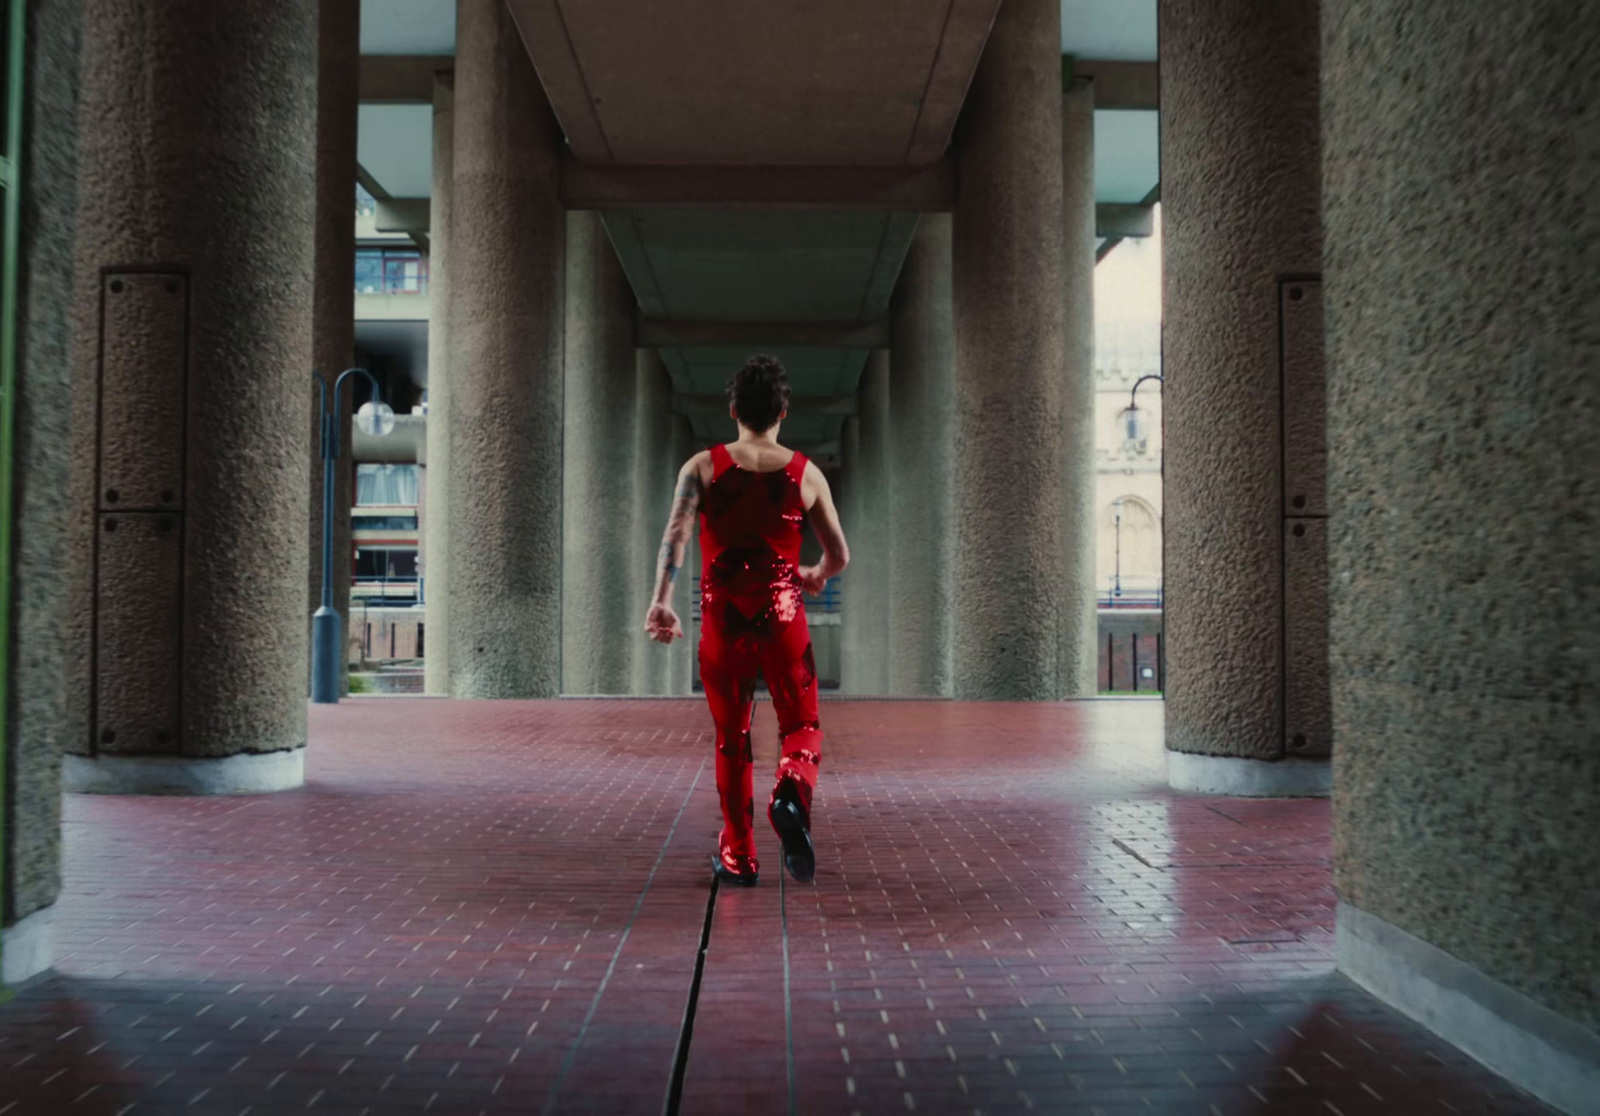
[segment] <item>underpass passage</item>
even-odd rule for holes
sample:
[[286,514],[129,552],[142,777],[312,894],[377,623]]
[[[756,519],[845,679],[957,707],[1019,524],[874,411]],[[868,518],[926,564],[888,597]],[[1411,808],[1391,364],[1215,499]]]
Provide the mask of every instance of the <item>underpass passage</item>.
[[[1144,1112],[1535,1113],[1547,1110],[1333,973],[1329,803],[1324,800],[1245,800],[1176,795],[1165,787],[1158,702],[1133,699],[1041,705],[844,701],[829,703],[830,751],[814,814],[819,863],[814,886],[781,878],[776,837],[758,829],[771,869],[757,888],[711,891],[707,861],[718,827],[709,720],[699,702],[596,700],[530,702],[364,701],[314,709],[307,788],[252,798],[69,797],[66,889],[58,917],[59,969],[0,1006],[0,1113],[530,1112]],[[755,711],[757,764],[776,760],[776,729],[767,702]]]

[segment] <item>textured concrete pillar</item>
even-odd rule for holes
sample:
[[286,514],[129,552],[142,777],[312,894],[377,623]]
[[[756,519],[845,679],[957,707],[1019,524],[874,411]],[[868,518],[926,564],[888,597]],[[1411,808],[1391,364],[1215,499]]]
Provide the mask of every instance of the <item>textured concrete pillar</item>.
[[317,6],[310,0],[256,0],[226,7],[200,0],[151,5],[124,0],[87,0],[83,19],[75,356],[101,422],[80,429],[80,460],[98,483],[80,496],[98,540],[84,610],[93,616],[91,733],[67,739],[66,785],[83,790],[261,791],[301,783],[306,729],[307,496],[317,124]]
[[844,577],[844,599],[841,617],[841,692],[881,696],[889,692],[889,647],[891,511],[889,457],[890,413],[889,409],[890,357],[888,350],[873,350],[860,376],[858,417],[850,420],[846,452],[849,518],[841,520],[851,549],[851,563]]
[[53,908],[61,883],[61,741],[87,737],[87,644],[63,638],[90,567],[92,524],[85,512],[92,502],[92,474],[75,474],[74,405],[91,388],[70,356],[78,121],[75,114],[81,17],[79,0],[27,3],[22,101],[20,216],[17,244],[12,534],[11,649],[7,659],[7,769],[3,780],[5,836],[0,882],[5,898],[0,938],[0,983],[15,984],[48,968],[53,962]]
[[1061,471],[1063,322],[1060,12],[1057,0],[1009,0],[1000,9],[958,125],[960,205],[953,218],[953,301],[956,436],[953,661],[955,696],[971,699],[1048,699],[1059,693],[1057,626],[1067,598],[1060,581],[1065,501]]
[[898,696],[949,696],[951,692],[951,564],[953,552],[951,487],[954,469],[954,434],[951,296],[951,220],[948,214],[926,214],[922,218],[899,277],[891,308],[892,341],[889,411],[893,418],[889,442],[892,515],[890,525],[889,693]]
[[1323,207],[1326,248],[1332,678],[1337,770],[1334,792],[1340,969],[1563,1112],[1593,1112],[1600,1089],[1600,864],[1593,851],[1594,820],[1600,812],[1600,630],[1596,626],[1600,476],[1592,466],[1600,395],[1600,214],[1592,200],[1600,169],[1594,24],[1558,0],[1474,8],[1469,21],[1447,0],[1416,0],[1398,20],[1391,6],[1366,0],[1325,0],[1323,52]]
[[567,214],[567,251],[562,618],[562,693],[627,695],[633,689],[635,657],[640,656],[639,577],[636,558],[635,498],[637,453],[636,362],[633,345],[634,297],[598,213],[586,211]]
[[1326,793],[1330,742],[1326,693],[1326,611],[1321,358],[1317,2],[1313,0],[1268,4],[1253,0],[1161,0],[1164,303],[1167,728],[1169,774],[1175,786],[1221,794]]
[[672,651],[642,635],[646,605],[654,588],[662,534],[674,492],[677,472],[683,460],[672,461],[674,417],[670,408],[670,376],[657,349],[635,349],[635,384],[633,393],[636,433],[636,464],[633,515],[634,540],[630,555],[632,579],[627,605],[627,621],[631,625],[629,640],[634,652],[633,693],[655,695],[669,693]]
[[[324,0],[319,5],[316,146],[316,200],[312,363],[330,384],[354,359],[354,296],[356,151],[359,81],[360,0]],[[319,388],[307,385],[312,394],[309,429],[310,469],[307,635],[311,616],[321,603],[324,486],[319,427]],[[343,456],[334,474],[333,603],[349,632],[352,478],[347,433]],[[366,400],[369,390],[364,383],[358,396],[353,381],[346,382],[341,413],[350,416],[352,398]],[[339,664],[342,687],[347,688],[348,634]]]
[[1062,528],[1059,542],[1061,598],[1057,653],[1059,696],[1065,698],[1093,697],[1097,688],[1096,536],[1094,508],[1097,467],[1095,448],[1094,315],[1095,221],[1094,174],[1094,97],[1092,84],[1079,79],[1061,98],[1064,346],[1061,387],[1060,472],[1063,494]]
[[[692,544],[686,550],[684,565],[678,576],[673,596],[673,605],[687,637],[674,642],[670,648],[671,661],[668,693],[687,697],[692,691],[695,656],[697,645],[692,617],[694,580],[699,574],[697,547]],[[681,416],[673,416],[671,424],[671,440],[668,466],[673,483],[679,469],[698,450],[689,420]],[[657,543],[665,526],[670,505],[662,505],[651,522],[656,526]]]
[[560,133],[506,5],[479,0],[458,0],[450,281],[449,514],[449,668],[454,697],[549,697],[558,693],[561,681],[562,357],[565,226],[558,185]]
[[429,234],[428,410],[426,436],[426,517],[423,540],[425,609],[424,681],[427,694],[450,693],[449,548],[451,513],[449,494],[450,463],[451,299],[450,267],[453,200],[454,73],[436,73],[433,91],[432,164]]

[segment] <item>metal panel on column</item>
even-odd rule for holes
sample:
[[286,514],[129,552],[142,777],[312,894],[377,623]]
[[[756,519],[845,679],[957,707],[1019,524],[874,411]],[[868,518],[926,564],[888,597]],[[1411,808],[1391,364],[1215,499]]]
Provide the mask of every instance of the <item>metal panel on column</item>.
[[177,747],[181,718],[183,587],[183,504],[186,448],[188,340],[188,281],[180,272],[109,273],[102,278],[97,475],[99,526],[95,557],[93,747],[106,754],[172,753]]
[[1320,279],[1310,278],[1281,280],[1279,290],[1280,353],[1283,454],[1283,556],[1284,752],[1290,756],[1329,756],[1332,749],[1331,701],[1328,674],[1328,624],[1326,387]]
[[1322,285],[1319,278],[1281,280],[1279,289],[1282,386],[1283,478],[1284,515],[1288,516],[1327,516],[1327,464],[1325,361],[1323,343]]
[[179,735],[181,681],[182,537],[177,515],[163,513],[101,514],[96,563],[95,744],[99,754],[171,754]]
[[176,272],[109,273],[102,279],[102,318],[100,370],[99,502],[103,510],[173,509],[181,506],[184,470],[185,437],[188,295],[187,276]]
[[1332,750],[1331,702],[1328,672],[1328,635],[1329,615],[1327,545],[1328,525],[1326,518],[1305,517],[1286,521],[1284,535],[1284,680],[1285,754],[1293,756],[1329,756]]

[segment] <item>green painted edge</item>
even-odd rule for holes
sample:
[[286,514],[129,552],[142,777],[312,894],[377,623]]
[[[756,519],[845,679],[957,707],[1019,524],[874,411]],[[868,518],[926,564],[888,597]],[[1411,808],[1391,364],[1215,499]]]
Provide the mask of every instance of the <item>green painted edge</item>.
[[918,213],[893,212],[886,215],[873,265],[857,316],[859,320],[877,319],[887,315],[891,298],[921,219]]
[[[0,267],[0,374],[0,873],[4,873],[7,855],[5,842],[6,804],[9,793],[9,753],[11,654],[11,594],[14,430],[13,425],[16,372],[18,241],[20,233],[20,188],[24,50],[26,24],[24,0],[7,0],[6,18],[9,22],[9,56],[5,59],[8,109],[4,221],[4,252]],[[0,874],[0,929],[6,925],[5,880]],[[9,998],[2,985],[0,998]]]
[[601,211],[601,221],[643,312],[649,317],[662,318],[669,316],[653,266],[637,223],[637,212],[632,210]]

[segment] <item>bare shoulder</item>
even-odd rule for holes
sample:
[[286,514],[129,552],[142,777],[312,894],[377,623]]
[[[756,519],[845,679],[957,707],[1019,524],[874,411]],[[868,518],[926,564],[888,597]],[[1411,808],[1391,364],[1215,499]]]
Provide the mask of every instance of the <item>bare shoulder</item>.
[[802,494],[808,509],[818,500],[824,498],[831,499],[830,489],[825,475],[822,470],[814,461],[807,459],[801,482]]
[[694,475],[704,480],[708,478],[713,468],[710,450],[702,450],[689,458],[680,470],[680,477]]

